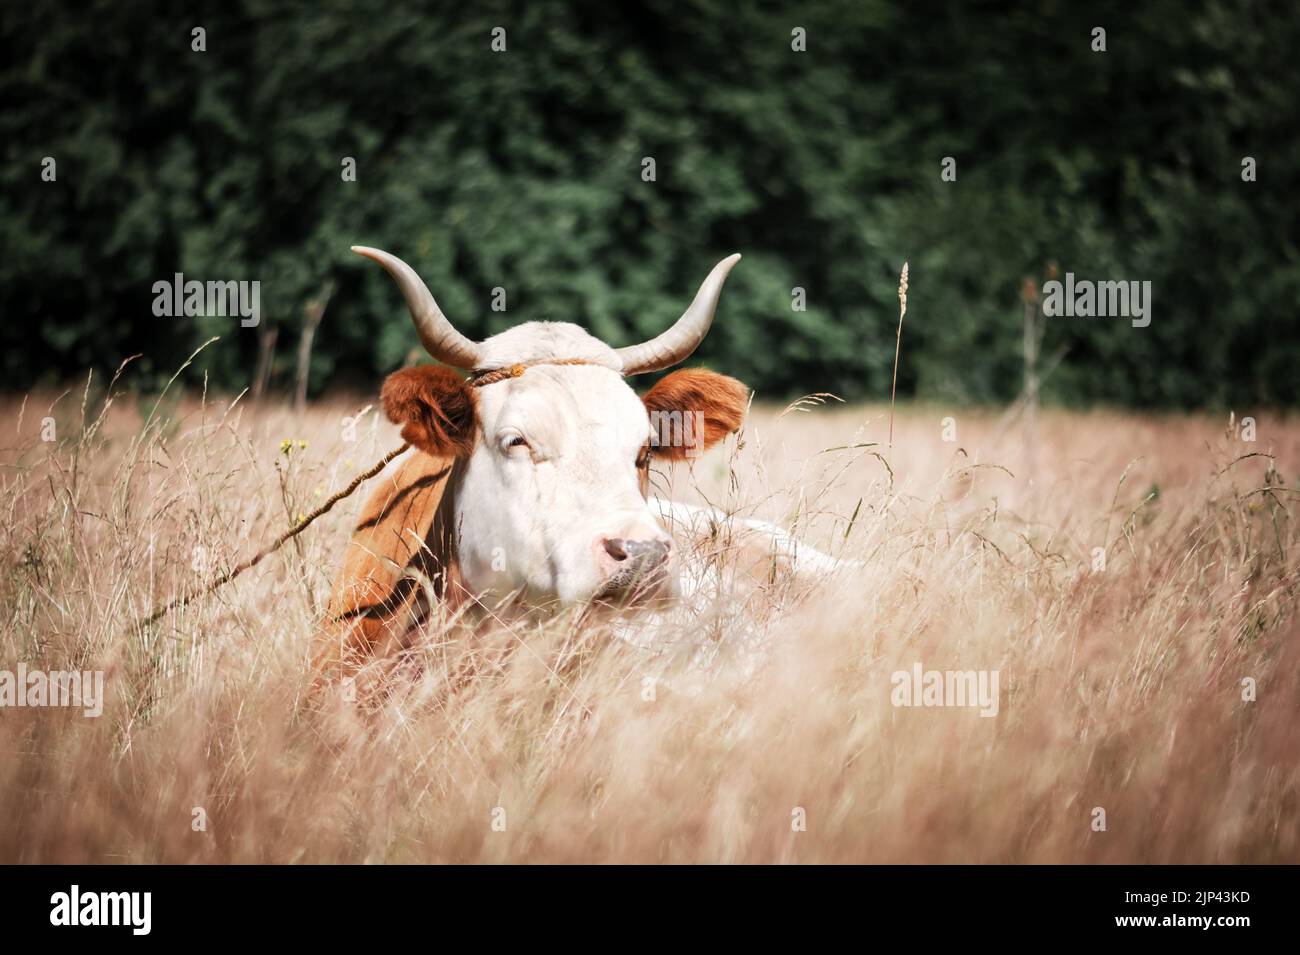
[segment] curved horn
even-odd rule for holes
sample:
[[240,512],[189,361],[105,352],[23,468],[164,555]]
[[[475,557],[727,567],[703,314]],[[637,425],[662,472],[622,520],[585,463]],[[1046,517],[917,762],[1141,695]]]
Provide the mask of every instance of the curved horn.
[[731,269],[742,257],[736,253],[719,262],[704,281],[691,304],[672,327],[650,341],[615,350],[623,364],[623,374],[632,375],[659,370],[683,361],[696,349],[710,328],[722,287]]
[[467,370],[476,368],[480,352],[479,345],[458,332],[442,312],[425,284],[411,267],[397,257],[378,249],[353,245],[350,250],[375,261],[385,268],[396,282],[404,297],[422,344],[433,358],[453,367]]

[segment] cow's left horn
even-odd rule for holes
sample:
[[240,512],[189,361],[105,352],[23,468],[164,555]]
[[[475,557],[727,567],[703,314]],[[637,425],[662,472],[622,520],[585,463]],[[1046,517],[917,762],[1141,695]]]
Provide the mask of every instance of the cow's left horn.
[[479,345],[461,334],[444,315],[425,284],[411,267],[395,256],[375,248],[352,246],[352,251],[376,261],[386,269],[396,282],[403,295],[423,345],[432,357],[448,365],[462,369],[473,369],[477,367],[480,352]]
[[742,257],[736,253],[719,262],[704,281],[690,306],[671,328],[648,342],[617,349],[617,353],[622,361],[624,375],[632,375],[659,370],[683,361],[698,347],[711,326],[722,287],[731,269]]

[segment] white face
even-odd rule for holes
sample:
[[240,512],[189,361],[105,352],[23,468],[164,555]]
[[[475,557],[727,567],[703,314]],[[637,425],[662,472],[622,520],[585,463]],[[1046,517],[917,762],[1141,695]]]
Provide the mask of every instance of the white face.
[[[640,493],[637,464],[651,431],[645,405],[616,370],[594,365],[535,365],[520,376],[476,389],[477,415],[481,433],[469,460],[456,504],[459,567],[466,585],[476,594],[522,592],[532,600],[554,597],[565,603],[626,596],[630,581],[656,581],[657,596],[672,588],[671,540]],[[540,357],[605,359],[605,346],[573,326],[530,323],[485,342],[517,362]]]

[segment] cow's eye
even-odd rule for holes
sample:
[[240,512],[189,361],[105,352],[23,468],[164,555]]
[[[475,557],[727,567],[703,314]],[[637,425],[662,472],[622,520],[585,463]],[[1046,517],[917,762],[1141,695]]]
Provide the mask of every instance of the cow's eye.
[[521,435],[516,434],[507,437],[503,439],[502,444],[503,449],[508,452],[512,449],[517,448],[528,448],[528,441]]

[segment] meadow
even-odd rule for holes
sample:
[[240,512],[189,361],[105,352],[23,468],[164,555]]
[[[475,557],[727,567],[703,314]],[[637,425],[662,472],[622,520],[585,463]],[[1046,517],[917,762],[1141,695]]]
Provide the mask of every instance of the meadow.
[[[0,665],[105,671],[104,714],[52,707],[0,709],[0,862],[515,862],[1300,863],[1300,617],[1297,613],[1299,422],[1294,417],[1041,410],[1032,425],[1001,410],[904,405],[851,405],[821,396],[785,408],[757,404],[742,432],[691,466],[658,467],[654,483],[665,494],[780,523],[811,544],[854,563],[819,580],[730,573],[706,604],[681,609],[668,645],[637,646],[571,614],[486,634],[453,623],[428,634],[415,674],[376,712],[311,705],[310,645],[363,490],[232,583],[141,626],[154,609],[255,552],[401,441],[365,399],[320,401],[301,413],[192,391],[155,398],[90,390],[3,398]],[[965,707],[896,707],[891,676],[919,665],[928,670],[997,671],[1000,697],[996,717]],[[737,635],[757,625],[765,635],[756,653]]]

